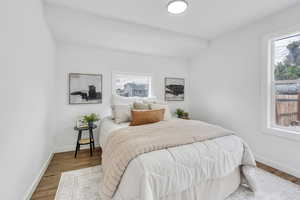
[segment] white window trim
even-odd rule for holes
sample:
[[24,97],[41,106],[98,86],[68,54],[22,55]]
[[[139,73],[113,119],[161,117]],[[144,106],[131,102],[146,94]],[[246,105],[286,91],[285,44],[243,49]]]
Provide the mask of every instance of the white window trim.
[[300,26],[296,26],[291,28],[285,28],[284,31],[274,33],[267,35],[263,38],[262,47],[262,57],[261,76],[262,74],[261,83],[261,92],[262,102],[261,106],[262,116],[261,125],[263,134],[267,134],[283,138],[294,141],[300,141],[300,127],[292,128],[284,128],[280,126],[275,126],[271,123],[274,119],[274,109],[270,109],[275,105],[275,102],[273,96],[272,78],[273,78],[272,67],[273,69],[272,57],[273,53],[272,52],[273,48],[272,47],[272,41],[286,37],[298,34],[300,33]]
[[150,95],[148,98],[150,98],[154,97],[153,84],[153,75],[150,73],[143,73],[129,72],[113,71],[112,70],[111,85],[112,91],[112,95],[117,95],[116,92],[115,82],[116,80],[116,75],[122,74],[124,75],[141,76],[146,76],[151,78],[150,81],[149,89]]

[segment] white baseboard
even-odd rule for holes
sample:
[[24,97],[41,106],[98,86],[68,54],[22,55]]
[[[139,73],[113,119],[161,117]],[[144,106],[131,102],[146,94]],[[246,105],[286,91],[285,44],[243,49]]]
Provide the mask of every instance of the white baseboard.
[[54,153],[52,152],[51,152],[48,158],[44,164],[43,165],[40,171],[34,180],[32,184],[26,194],[24,200],[30,200],[40,181],[48,167],[49,164],[53,157]]
[[[56,147],[55,149],[55,153],[58,153],[71,151],[75,151],[75,145],[64,145],[66,146]],[[81,146],[80,149],[88,149],[91,147],[88,145],[83,145],[85,146]],[[95,144],[95,147],[99,147],[100,146],[99,144]]]
[[255,154],[255,158],[257,161],[267,165],[284,172],[297,177],[300,178],[300,171],[299,169],[295,169],[287,166],[283,164],[276,162],[278,161],[269,160],[271,159],[266,159],[265,157]]

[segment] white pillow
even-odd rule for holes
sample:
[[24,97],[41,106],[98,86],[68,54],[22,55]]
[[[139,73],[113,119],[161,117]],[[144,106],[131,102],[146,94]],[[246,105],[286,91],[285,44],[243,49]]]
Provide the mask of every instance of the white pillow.
[[128,122],[131,121],[131,106],[129,105],[113,105],[112,107],[112,111],[115,122],[118,123]]
[[133,99],[126,97],[124,97],[116,95],[112,95],[112,105],[120,105],[131,104],[135,101]]
[[172,117],[170,111],[169,106],[166,104],[150,104],[151,111],[152,110],[165,109],[164,118],[165,121],[171,120]]

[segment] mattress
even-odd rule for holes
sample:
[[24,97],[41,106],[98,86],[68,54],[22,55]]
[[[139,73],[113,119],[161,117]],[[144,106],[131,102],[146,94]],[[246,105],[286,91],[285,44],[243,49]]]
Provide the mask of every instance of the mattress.
[[[244,142],[237,136],[231,135],[202,142],[198,142],[191,144],[181,146],[152,152],[140,155],[130,162],[123,176],[119,186],[112,200],[154,200],[158,199],[165,200],[190,200],[195,199],[216,200],[220,200],[224,199],[238,188],[241,181],[239,168],[242,162],[244,150]],[[108,137],[116,129],[127,127],[130,123],[117,124],[110,118],[105,118],[102,122],[100,132],[99,142],[102,148],[104,147]]]

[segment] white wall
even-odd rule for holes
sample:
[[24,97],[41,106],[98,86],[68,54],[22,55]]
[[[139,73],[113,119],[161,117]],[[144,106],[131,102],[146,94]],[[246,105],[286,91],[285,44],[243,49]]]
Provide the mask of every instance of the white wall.
[[51,120],[53,108],[52,90],[54,81],[54,44],[48,30],[42,15],[42,7],[40,1],[36,0],[16,1],[18,0],[5,0],[0,2],[0,89],[1,93],[0,108],[0,124],[1,128],[0,157],[0,177],[1,199],[12,200],[17,200],[24,199],[31,191],[31,189],[43,166],[52,152],[53,138],[52,132],[53,124]]
[[[164,93],[164,77],[182,77],[186,78],[186,101],[182,103],[170,103],[173,110],[178,107],[188,109],[188,81],[187,62],[184,60],[172,58],[147,56],[141,54],[127,53],[124,51],[116,51],[97,47],[73,45],[73,44],[60,43],[57,48],[57,71],[56,75],[57,79],[56,92],[55,98],[56,98],[55,104],[57,104],[57,115],[56,119],[57,127],[55,141],[57,151],[75,150],[76,135],[73,129],[76,117],[93,112],[98,113],[103,117],[110,114],[111,92],[111,77],[113,71],[122,72],[144,73],[152,75],[153,89],[154,95],[163,101]],[[84,105],[68,105],[68,73],[72,73],[94,73],[103,75],[103,100],[102,104]],[[96,130],[96,138],[99,130]]]
[[292,141],[274,136],[262,134],[261,127],[262,112],[261,107],[262,99],[260,95],[261,87],[261,68],[267,66],[262,66],[262,40],[265,35],[288,28],[292,26],[299,25],[300,13],[300,7],[298,6],[264,19],[256,23],[231,33],[212,41],[210,48],[202,52],[199,52],[199,57],[193,61],[190,70],[191,94],[198,94],[196,95],[191,95],[191,110],[194,118],[204,120],[212,123],[219,124],[234,130],[250,144],[258,159],[295,175],[300,176],[300,160],[299,156],[300,148],[300,143],[296,141]]

